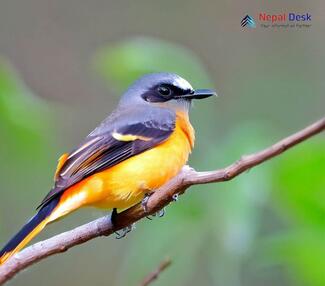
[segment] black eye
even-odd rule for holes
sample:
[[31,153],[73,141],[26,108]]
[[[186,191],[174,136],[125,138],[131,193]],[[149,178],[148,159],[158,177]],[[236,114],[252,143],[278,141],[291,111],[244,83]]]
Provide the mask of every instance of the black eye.
[[161,95],[165,97],[170,96],[172,92],[170,88],[166,86],[162,85],[158,87],[158,91],[160,94]]

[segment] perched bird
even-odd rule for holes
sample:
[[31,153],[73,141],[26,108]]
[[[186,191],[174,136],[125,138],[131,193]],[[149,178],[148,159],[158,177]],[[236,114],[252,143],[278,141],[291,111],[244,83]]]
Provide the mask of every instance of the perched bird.
[[7,259],[20,250],[48,224],[84,206],[92,206],[107,209],[125,209],[143,200],[146,195],[161,186],[177,174],[187,161],[194,144],[194,130],[190,123],[188,113],[193,99],[201,99],[211,96],[216,95],[215,91],[204,89],[194,90],[186,80],[175,74],[169,73],[155,73],[144,76],[132,84],[121,98],[116,110],[91,132],[79,146],[70,153],[64,154],[60,157],[55,175],[55,182],[54,186],[38,207],[38,211],[4,247],[0,252],[0,264],[4,263]]

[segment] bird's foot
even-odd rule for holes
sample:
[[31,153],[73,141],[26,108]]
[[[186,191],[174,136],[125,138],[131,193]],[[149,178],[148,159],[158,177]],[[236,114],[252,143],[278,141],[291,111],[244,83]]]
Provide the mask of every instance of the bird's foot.
[[[134,229],[135,229],[135,223],[132,224],[118,231],[115,231],[116,237],[116,239],[120,239],[123,238],[130,232]],[[116,225],[116,222],[117,210],[118,209],[114,208],[111,214],[111,222],[113,226],[113,229]]]
[[[151,195],[154,193],[152,192],[150,193],[146,193],[141,203],[142,206],[145,213],[149,212],[148,211],[147,204]],[[166,212],[166,207],[151,215],[145,217],[150,220],[151,220],[156,217],[158,217],[160,218],[164,216]],[[172,196],[172,200],[175,202],[178,201],[179,195],[178,193],[177,193]]]
[[141,203],[142,207],[145,213],[149,212],[148,211],[147,204],[150,197],[153,193],[151,192],[147,193],[144,195],[143,201],[142,199]]
[[119,231],[115,231],[116,237],[114,238],[118,239],[121,239],[125,237],[126,237],[127,234],[136,228],[135,223],[132,224],[124,228]]
[[179,194],[177,193],[176,193],[172,196],[172,200],[175,202],[177,202],[179,198]]
[[[160,218],[164,216],[166,212],[166,208],[164,208],[151,215],[146,217],[147,219],[151,220],[156,217],[158,217]],[[147,208],[146,205],[148,201],[151,194],[146,194],[142,202],[142,205],[145,212],[147,212]],[[172,196],[172,200],[175,202],[178,201],[179,197],[179,194],[177,193]]]
[[146,217],[147,219],[152,220],[153,218],[158,217],[160,218],[164,216],[166,212],[166,208],[164,208],[155,213],[151,215]]

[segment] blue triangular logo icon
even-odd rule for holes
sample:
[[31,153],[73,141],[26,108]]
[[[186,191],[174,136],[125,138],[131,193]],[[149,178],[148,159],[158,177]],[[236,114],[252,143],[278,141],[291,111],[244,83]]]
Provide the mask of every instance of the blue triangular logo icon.
[[241,21],[241,26],[243,27],[256,28],[256,26],[254,18],[252,16],[246,15]]

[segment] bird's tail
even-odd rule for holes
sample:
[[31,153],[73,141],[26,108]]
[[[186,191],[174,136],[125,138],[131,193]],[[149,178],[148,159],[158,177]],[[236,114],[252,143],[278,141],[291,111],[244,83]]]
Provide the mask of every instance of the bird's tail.
[[0,265],[4,264],[3,263],[17,252],[19,251],[40,232],[51,220],[50,215],[56,207],[60,200],[60,196],[53,199],[46,205],[39,210],[37,214],[30,219],[21,229],[4,247],[0,252]]

